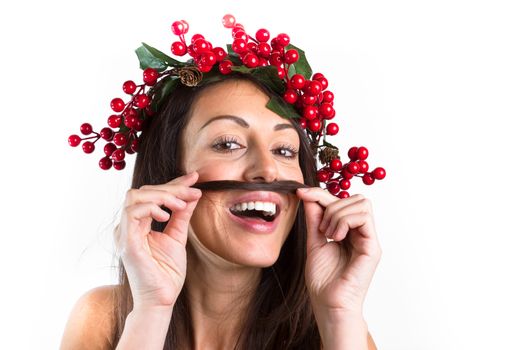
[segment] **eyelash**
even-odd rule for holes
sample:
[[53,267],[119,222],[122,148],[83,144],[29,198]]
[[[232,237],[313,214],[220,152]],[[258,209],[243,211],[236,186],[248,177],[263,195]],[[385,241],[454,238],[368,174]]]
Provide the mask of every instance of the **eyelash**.
[[[234,153],[232,152],[238,149],[243,148],[239,143],[236,138],[229,136],[225,136],[227,137],[222,137],[211,146],[217,151],[219,152],[223,152]],[[294,146],[287,144],[281,144],[276,148],[274,153],[288,159],[292,160],[297,158],[298,154],[298,150]],[[240,148],[232,149],[222,147],[229,143],[234,143],[240,146]],[[284,150],[290,152],[292,155],[288,156],[281,154],[277,150]]]

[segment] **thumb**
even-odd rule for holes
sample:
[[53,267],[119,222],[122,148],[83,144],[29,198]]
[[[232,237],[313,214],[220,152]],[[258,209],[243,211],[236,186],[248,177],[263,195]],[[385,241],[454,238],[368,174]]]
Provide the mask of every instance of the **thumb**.
[[319,231],[319,226],[321,222],[323,215],[323,207],[316,202],[312,201],[303,201],[305,211],[307,228],[307,253],[309,253],[313,250],[318,248],[327,243],[326,238],[323,233]]

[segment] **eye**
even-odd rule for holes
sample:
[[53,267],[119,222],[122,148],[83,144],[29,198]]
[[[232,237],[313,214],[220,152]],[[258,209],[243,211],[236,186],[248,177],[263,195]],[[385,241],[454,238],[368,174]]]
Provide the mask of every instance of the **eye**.
[[297,148],[296,148],[291,145],[281,145],[279,146],[273,150],[273,153],[288,159],[293,159],[297,158],[298,152]]
[[221,152],[232,152],[235,150],[245,148],[245,147],[240,144],[234,137],[221,137],[220,139],[215,142],[212,146],[216,151]]

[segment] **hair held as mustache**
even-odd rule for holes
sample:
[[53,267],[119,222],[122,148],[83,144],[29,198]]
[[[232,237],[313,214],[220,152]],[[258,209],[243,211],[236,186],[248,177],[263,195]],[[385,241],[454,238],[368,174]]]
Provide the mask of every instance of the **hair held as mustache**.
[[294,194],[298,188],[306,188],[310,187],[300,182],[288,180],[269,182],[246,182],[231,180],[223,180],[219,181],[212,181],[197,183],[190,187],[201,189],[200,190],[216,191],[229,190],[261,191],[266,191],[290,193]]

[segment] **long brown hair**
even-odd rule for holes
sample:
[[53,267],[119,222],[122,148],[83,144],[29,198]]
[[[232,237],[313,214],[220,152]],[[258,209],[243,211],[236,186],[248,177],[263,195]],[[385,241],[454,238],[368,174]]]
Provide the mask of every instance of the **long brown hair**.
[[[311,306],[305,283],[306,241],[306,223],[303,205],[301,201],[292,229],[286,240],[274,265],[262,269],[261,278],[243,323],[244,327],[237,341],[235,349],[320,349],[320,337]],[[188,121],[192,106],[197,96],[209,86],[231,79],[251,81],[269,96],[276,96],[273,92],[249,75],[236,73],[222,77],[216,81],[196,87],[178,86],[166,99],[150,123],[144,127],[141,137],[141,141],[134,168],[132,187],[136,189],[146,184],[153,185],[165,183],[175,178],[185,174],[182,164],[182,133]],[[191,321],[190,304],[187,297],[187,289],[184,285],[174,307],[172,317],[166,337],[164,349],[177,349],[183,344],[188,344],[193,348],[193,331]],[[122,334],[126,318],[134,306],[129,283],[126,272],[121,260],[119,260],[119,287],[114,289],[116,301],[113,346],[116,346]],[[315,160],[305,134],[296,121],[292,119],[292,123],[300,136],[299,161],[305,184],[309,186],[319,186],[315,176],[316,167]],[[163,233],[166,224],[153,220],[152,229]],[[168,208],[162,208],[171,214]]]

